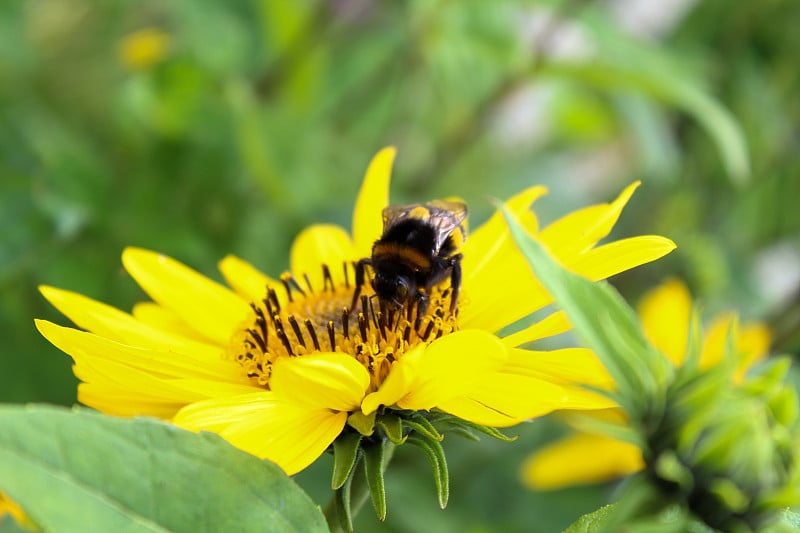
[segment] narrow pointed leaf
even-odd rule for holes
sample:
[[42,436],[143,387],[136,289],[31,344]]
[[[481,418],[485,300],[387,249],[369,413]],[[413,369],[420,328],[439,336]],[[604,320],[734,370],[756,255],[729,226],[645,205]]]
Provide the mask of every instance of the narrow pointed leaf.
[[366,477],[373,506],[378,517],[382,521],[386,518],[386,509],[387,511],[384,475],[384,443],[380,442],[369,446],[364,446],[365,469]]
[[234,448],[217,435],[209,433],[195,434],[154,419],[118,419],[88,411],[39,406],[0,406],[0,477],[4,489],[43,530],[50,532],[101,531],[228,531],[253,529],[254,524],[269,524],[272,531],[294,532],[327,531],[325,520],[312,500],[277,466]]
[[335,440],[333,444],[334,452],[334,465],[332,477],[332,489],[337,490],[343,486],[345,482],[350,476],[357,459],[358,458],[359,444],[361,440],[361,435],[356,433],[343,434]]
[[458,428],[465,429],[465,428],[477,431],[495,439],[505,442],[513,442],[519,438],[516,436],[508,436],[502,433],[496,428],[475,423],[449,415],[445,415],[440,417],[436,418],[435,422],[445,424],[449,428]]

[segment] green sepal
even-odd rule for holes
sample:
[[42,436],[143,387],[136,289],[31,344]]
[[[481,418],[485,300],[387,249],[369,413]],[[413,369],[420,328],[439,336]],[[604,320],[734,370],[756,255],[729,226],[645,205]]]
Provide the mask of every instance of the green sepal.
[[334,461],[332,477],[332,488],[336,490],[340,489],[351,475],[358,458],[359,445],[362,437],[359,433],[344,433],[337,438],[333,443],[334,455]]
[[709,483],[709,492],[715,495],[720,501],[724,503],[725,508],[736,513],[741,513],[746,510],[751,501],[748,495],[733,482],[729,479],[721,478],[717,478]]
[[384,452],[385,440],[363,446],[364,454],[365,474],[370,494],[371,500],[377,516],[381,521],[385,520],[387,510],[384,473]]
[[518,439],[518,436],[508,436],[504,434],[497,429],[493,427],[483,425],[464,420],[449,414],[438,414],[432,422],[443,424],[449,428],[461,428],[467,431],[474,430],[500,441],[507,442],[512,442]]
[[653,468],[660,479],[672,482],[685,489],[691,488],[693,481],[693,477],[691,471],[684,465],[673,451],[669,450],[661,453],[654,463]]
[[471,429],[461,426],[454,426],[448,430],[450,430],[452,434],[475,442],[479,442],[480,440],[479,436],[474,433]]
[[383,414],[376,418],[376,424],[381,428],[388,439],[395,444],[403,444],[407,438],[404,436],[402,419],[400,417],[390,414]]
[[369,415],[365,415],[359,410],[352,413],[348,416],[347,423],[362,435],[367,436],[371,436],[374,431],[376,413],[374,412]]
[[417,415],[410,418],[403,420],[403,425],[415,431],[419,434],[427,438],[439,441],[443,441],[444,435],[440,433],[428,419],[421,415]]
[[[354,531],[351,501],[351,489],[353,477],[351,476],[345,479],[345,483],[338,489],[334,493],[335,518],[339,531],[350,532]],[[334,527],[331,527],[332,532],[336,530]],[[332,526],[334,524],[328,524]]]
[[444,451],[439,441],[418,435],[411,435],[407,442],[415,445],[422,449],[428,458],[433,471],[435,484],[440,508],[445,509],[449,498],[449,475]]

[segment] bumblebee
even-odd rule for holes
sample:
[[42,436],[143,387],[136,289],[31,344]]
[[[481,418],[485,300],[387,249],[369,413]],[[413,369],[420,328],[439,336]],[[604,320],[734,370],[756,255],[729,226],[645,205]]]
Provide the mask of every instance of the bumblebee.
[[428,203],[390,206],[383,210],[383,233],[373,246],[370,258],[361,259],[356,265],[356,287],[353,299],[354,305],[364,283],[366,265],[371,266],[374,273],[371,284],[381,304],[397,309],[416,303],[418,307],[417,316],[423,315],[427,309],[431,289],[449,277],[451,289],[450,311],[455,312],[461,281],[461,255],[458,251],[466,236],[465,222],[467,215],[467,205],[458,201],[435,200]]

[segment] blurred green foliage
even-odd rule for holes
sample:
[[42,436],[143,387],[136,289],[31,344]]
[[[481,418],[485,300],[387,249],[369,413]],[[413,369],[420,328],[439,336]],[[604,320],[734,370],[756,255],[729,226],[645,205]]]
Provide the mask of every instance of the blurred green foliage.
[[[644,180],[614,234],[659,233],[674,238],[680,249],[668,258],[614,280],[632,298],[666,275],[683,275],[711,309],[735,306],[748,318],[769,319],[776,328],[780,350],[797,352],[800,199],[800,73],[795,56],[800,44],[800,4],[791,1],[713,0],[668,3],[572,0],[466,1],[286,0],[31,0],[0,3],[0,336],[0,401],[74,403],[76,385],[66,357],[36,335],[33,316],[65,322],[39,295],[35,287],[44,283],[79,292],[126,309],[145,297],[119,266],[119,254],[127,244],[160,250],[219,280],[214,263],[231,252],[275,275],[288,266],[288,248],[300,228],[317,221],[349,225],[352,204],[368,160],[380,147],[394,143],[399,149],[391,194],[396,203],[457,194],[469,201],[474,226],[491,212],[487,197],[505,197],[535,182],[550,186],[551,194],[536,207],[545,222],[581,205],[608,200],[633,179]],[[524,446],[496,443],[468,444],[454,466],[451,511],[439,517],[455,531],[553,531],[602,502],[602,492],[575,491],[564,497],[524,493],[514,477]],[[418,493],[435,509],[434,491],[413,487],[429,481],[425,461],[399,457],[405,467],[389,473],[390,530],[415,530],[415,522],[395,522],[402,513],[390,494],[415,506]],[[164,32],[164,49],[136,64],[122,52],[141,29]],[[538,443],[549,425],[535,424],[522,430]],[[649,20],[632,5],[667,6]],[[491,494],[515,494],[491,505],[482,500]],[[403,477],[402,488],[392,489],[393,476]],[[375,522],[365,509],[361,522]]]

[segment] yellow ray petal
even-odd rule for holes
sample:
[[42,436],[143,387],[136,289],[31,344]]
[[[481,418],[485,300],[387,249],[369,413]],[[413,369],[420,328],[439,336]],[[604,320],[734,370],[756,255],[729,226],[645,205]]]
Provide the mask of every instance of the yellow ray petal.
[[[496,261],[498,257],[506,257],[508,247],[515,248],[509,231],[500,211],[496,211],[489,220],[469,235],[462,249],[464,257],[462,261],[464,273],[464,285],[479,284],[478,280],[485,280],[486,278],[482,271]],[[504,203],[505,207],[515,215],[520,223],[530,231],[535,232],[537,228],[537,221],[530,207],[535,201],[546,193],[547,189],[541,186],[535,186],[522,191]]]
[[583,434],[578,434],[547,446],[534,453],[524,464],[522,474],[523,483],[531,488],[542,490],[551,490],[574,485],[598,483],[637,472],[645,466],[639,449],[634,445],[602,436]]
[[640,183],[637,181],[627,187],[613,203],[595,205],[571,213],[552,223],[542,230],[539,235],[539,239],[549,247],[559,250],[559,256],[563,258],[576,255],[592,247],[601,239],[608,235],[620,216],[622,210]]
[[248,383],[248,379],[243,376],[241,367],[233,361],[223,360],[219,352],[213,357],[201,358],[179,352],[131,346],[90,333],[60,326],[44,320],[36,320],[35,324],[40,333],[58,348],[76,359],[87,360],[109,360],[118,362],[128,367],[142,370],[156,376],[168,378],[198,378],[235,383]]
[[508,360],[508,351],[496,336],[481,330],[461,330],[436,340],[428,346],[418,362],[409,392],[396,403],[402,408],[416,410],[428,410],[452,398],[463,395],[499,369]]
[[769,329],[762,324],[758,323],[741,326],[735,313],[729,312],[715,318],[706,330],[700,363],[701,368],[708,368],[718,364],[723,360],[727,349],[728,336],[732,329],[735,353],[739,358],[737,368],[737,379],[740,379],[751,365],[765,357],[769,349],[770,337]]
[[355,252],[349,236],[342,228],[332,225],[312,225],[301,232],[294,241],[290,256],[291,272],[301,280],[304,273],[308,275],[315,290],[321,290],[323,286],[322,263],[326,264],[334,272],[340,272],[344,261],[353,261],[359,259]]
[[236,327],[248,316],[250,309],[247,302],[230,290],[169,257],[153,252],[137,248],[126,248],[122,256],[123,263],[126,269],[154,301],[178,314],[185,322],[205,337],[220,344],[227,343]]
[[292,400],[319,408],[325,408],[338,411],[352,411],[358,409],[370,382],[369,374],[362,364],[349,354],[339,353],[320,353],[293,358],[281,358],[274,363],[270,382],[272,390]]
[[660,285],[643,296],[639,305],[638,310],[646,336],[650,341],[676,365],[681,365],[684,361],[688,337],[688,331],[692,304],[689,291],[685,284],[676,279],[670,279]]
[[655,260],[664,256],[676,248],[675,243],[666,238],[658,236],[638,236],[612,242],[598,247],[580,255],[572,262],[565,262],[564,265],[569,269],[594,281],[605,279],[613,275]]
[[509,347],[518,347],[524,344],[563,333],[567,331],[572,327],[564,311],[557,311],[543,319],[521,330],[502,339],[505,345]]
[[308,407],[307,405],[285,400],[275,393],[264,392],[219,400],[211,400],[190,405],[180,411],[173,420],[175,424],[195,431],[204,429],[217,432],[234,445],[256,456],[269,459],[279,465],[287,474],[291,475],[307,467],[323,453],[343,429],[347,417],[346,413]]
[[[138,321],[148,325],[157,330],[172,332],[187,338],[207,344],[207,340],[202,337],[193,329],[178,315],[172,311],[153,302],[139,302],[134,305],[132,314]],[[213,344],[214,348],[219,352],[219,346]]]
[[186,402],[167,401],[146,396],[136,392],[120,391],[114,387],[102,384],[88,383],[80,383],[78,387],[77,400],[84,405],[88,406],[110,415],[127,417],[140,416],[151,416],[167,420],[172,418],[178,410],[185,406]]
[[[484,376],[471,390],[461,396],[460,401],[444,401],[437,405],[441,409],[460,418],[480,424],[490,423],[496,427],[505,427],[527,419],[541,416],[561,407],[567,395],[562,387],[538,378],[501,372],[496,372]],[[490,418],[485,418],[488,411]]]
[[355,204],[352,227],[354,250],[358,258],[371,256],[371,249],[375,240],[379,238],[383,230],[382,210],[389,205],[389,187],[392,168],[397,150],[393,147],[387,147],[378,152],[371,161],[369,165]]
[[597,357],[591,350],[584,348],[571,348],[546,351],[536,351],[516,348],[510,350],[510,358],[502,371],[541,378],[553,383],[564,384],[586,384],[601,387],[609,387],[613,384],[613,380]]
[[413,348],[392,366],[391,372],[383,382],[378,390],[367,395],[362,402],[361,409],[364,414],[369,415],[383,405],[389,406],[394,405],[410,391],[418,370],[419,362],[424,355],[426,346],[421,344]]
[[138,320],[129,314],[79,294],[46,286],[39,286],[40,291],[47,300],[79,327],[128,345],[164,350],[171,350],[185,354],[189,354],[198,359],[216,361],[220,360],[220,348],[214,345],[189,339],[173,331],[156,329]]
[[[279,286],[280,282],[269,277],[264,274],[257,269],[250,263],[232,255],[227,255],[218,265],[220,271],[228,284],[244,299],[249,302],[251,301],[256,302],[261,301],[266,295],[266,290],[267,286]],[[278,297],[283,298],[282,292]]]

